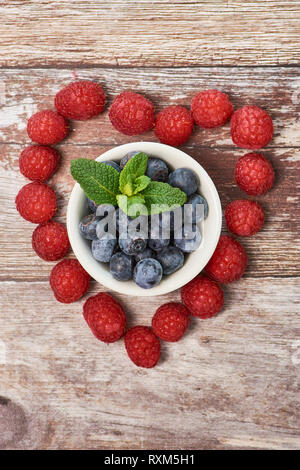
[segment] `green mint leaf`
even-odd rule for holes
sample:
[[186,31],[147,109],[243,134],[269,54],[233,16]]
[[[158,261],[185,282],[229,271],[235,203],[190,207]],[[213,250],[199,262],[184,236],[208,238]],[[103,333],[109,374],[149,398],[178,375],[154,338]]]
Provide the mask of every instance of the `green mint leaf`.
[[147,188],[140,193],[144,198],[146,206],[149,214],[158,214],[167,210],[171,210],[183,205],[186,202],[187,198],[186,194],[178,188],[175,188],[166,183],[151,181]]
[[148,176],[144,175],[137,177],[134,182],[134,190],[133,194],[136,194],[144,190],[150,184],[151,180]]
[[118,205],[122,211],[129,215],[133,218],[137,217],[139,215],[148,215],[148,212],[145,206],[145,202],[144,198],[141,194],[135,195],[129,197],[125,195],[122,194],[120,195],[121,194],[117,195],[117,199]]
[[73,177],[80,185],[86,195],[98,205],[103,204],[109,204],[116,205],[117,203],[116,197],[119,192],[119,174],[117,170],[103,163],[97,162],[94,160],[80,158],[71,161],[71,173]]
[[124,168],[121,172],[119,182],[119,186],[120,192],[129,196],[133,194],[134,189],[132,185],[137,178],[141,176],[145,175],[148,160],[148,156],[144,153],[140,152],[128,161]]
[[134,190],[135,186],[133,182],[133,179],[131,174],[128,174],[126,183],[124,184],[123,189],[123,194],[128,195],[126,196],[131,196],[134,194]]

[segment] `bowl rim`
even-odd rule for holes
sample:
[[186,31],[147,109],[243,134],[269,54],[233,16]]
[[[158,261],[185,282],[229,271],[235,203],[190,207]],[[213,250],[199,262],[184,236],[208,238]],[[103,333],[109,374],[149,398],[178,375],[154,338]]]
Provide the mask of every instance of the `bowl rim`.
[[[103,153],[94,160],[99,161],[113,160],[118,161],[127,153],[134,150],[140,150],[163,160],[168,157],[159,154],[173,152],[182,162],[181,166],[176,165],[174,169],[187,167],[195,171],[200,180],[200,185],[204,180],[210,191],[209,216],[215,218],[209,222],[215,223],[215,229],[205,238],[203,234],[203,241],[198,250],[189,254],[188,260],[195,257],[198,251],[201,247],[202,256],[198,263],[185,262],[182,268],[169,276],[164,276],[162,282],[158,285],[151,289],[143,289],[135,284],[133,280],[127,281],[119,281],[115,280],[105,267],[95,260],[87,250],[87,242],[80,234],[78,228],[78,223],[80,219],[79,212],[79,206],[83,207],[86,196],[78,183],[75,183],[70,196],[67,209],[67,227],[70,243],[75,256],[86,271],[98,282],[104,287],[122,294],[140,297],[147,297],[167,294],[178,289],[190,281],[201,272],[211,257],[217,245],[220,236],[222,223],[222,209],[218,192],[211,178],[203,167],[194,158],[177,148],[155,142],[142,141],[124,144],[111,148]],[[172,162],[166,161],[167,165],[172,167]],[[204,228],[208,219],[204,219],[203,226]],[[206,250],[203,249],[203,243],[206,244]]]

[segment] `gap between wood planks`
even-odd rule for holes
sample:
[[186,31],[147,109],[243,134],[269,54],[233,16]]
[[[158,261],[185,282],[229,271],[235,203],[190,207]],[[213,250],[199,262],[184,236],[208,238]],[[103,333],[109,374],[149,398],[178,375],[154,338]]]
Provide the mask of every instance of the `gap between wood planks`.
[[262,66],[264,65],[228,64],[217,64],[213,65],[207,64],[192,64],[187,66],[178,64],[170,65],[127,65],[95,63],[91,64],[87,64],[68,61],[61,63],[63,62],[52,63],[48,65],[43,65],[43,64],[34,66],[28,65],[0,65],[0,70],[34,70],[32,71],[41,70],[53,70],[57,69],[61,71],[68,71],[74,68],[78,70],[94,70],[110,69],[114,70],[143,69],[153,69],[155,70],[168,69],[172,68],[177,70],[182,69],[182,70],[197,69],[201,68],[206,69],[218,68],[219,69],[231,69],[235,68],[240,69],[264,69],[264,70],[276,68],[296,69],[300,69],[300,65],[297,63],[293,64],[287,63],[273,64]]
[[[236,151],[238,147],[227,145],[229,146],[223,145],[214,146],[202,145],[197,143],[193,144],[192,143],[188,143],[181,147],[185,150],[192,150],[196,148],[201,148],[201,150],[211,150],[214,148],[220,150],[232,151]],[[90,143],[84,142],[80,143],[80,142],[65,142],[62,144],[56,144],[55,147],[59,149],[62,145],[67,146],[86,147],[87,145],[90,147],[98,147],[100,146],[108,149],[112,148],[112,143],[103,143],[100,141],[98,142],[94,142]],[[296,150],[300,149],[300,145],[298,146],[293,146],[289,145],[287,146],[273,145],[269,144],[267,150],[280,150],[282,149],[289,150],[287,149]],[[8,145],[21,146],[25,145],[21,142],[13,141],[0,141],[0,146],[3,145],[3,146]]]

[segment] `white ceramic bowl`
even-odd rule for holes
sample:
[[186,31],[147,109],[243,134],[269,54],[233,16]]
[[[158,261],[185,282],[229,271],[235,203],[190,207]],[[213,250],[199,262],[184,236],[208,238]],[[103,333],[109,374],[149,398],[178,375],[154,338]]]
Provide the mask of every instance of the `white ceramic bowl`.
[[81,236],[78,229],[79,222],[86,212],[86,196],[77,182],[73,189],[68,206],[67,217],[67,225],[70,242],[75,255],[83,267],[94,279],[107,288],[125,294],[133,296],[149,296],[162,295],[178,289],[194,278],[205,266],[211,257],[219,239],[222,220],[222,211],[219,196],[213,182],[207,173],[198,162],[188,155],[180,150],[163,144],[150,142],[135,142],[119,146],[107,151],[95,160],[102,162],[108,160],[120,161],[125,154],[134,150],[139,150],[156,157],[163,159],[171,169],[186,167],[191,169],[198,175],[200,182],[199,192],[206,198],[209,208],[208,217],[200,225],[202,240],[198,249],[187,256],[183,267],[170,276],[164,276],[160,284],[152,289],[142,289],[132,281],[121,282],[114,279],[109,271],[109,264],[104,264],[95,260],[91,254],[90,243]]

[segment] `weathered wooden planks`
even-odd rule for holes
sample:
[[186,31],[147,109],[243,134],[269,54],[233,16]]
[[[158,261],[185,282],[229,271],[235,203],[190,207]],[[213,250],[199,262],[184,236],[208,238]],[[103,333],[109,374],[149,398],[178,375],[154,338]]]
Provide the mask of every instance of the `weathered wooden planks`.
[[10,1],[0,3],[1,29],[1,42],[0,53],[2,66],[71,65],[84,66],[98,64],[107,65],[141,66],[216,65],[258,65],[297,64],[299,60],[299,31],[300,5],[299,1],[263,1],[245,2],[233,0],[229,2],[220,1],[167,1],[96,0],[92,2],[80,1]]
[[[158,104],[158,109],[170,103],[189,104],[191,98],[197,89],[216,86],[229,92],[236,107],[251,102],[263,105],[271,112],[275,122],[275,137],[268,148],[262,150],[272,161],[276,171],[276,187],[260,199],[266,210],[267,222],[262,232],[250,239],[243,240],[251,259],[247,276],[289,276],[299,274],[298,252],[299,248],[299,161],[300,129],[297,117],[299,76],[297,68],[231,69],[228,73],[221,69],[196,68],[192,69],[167,69],[127,70],[101,69],[80,71],[77,75],[81,78],[99,79],[105,85],[109,103],[116,93],[125,88],[132,88],[144,91]],[[39,264],[39,276],[48,279],[49,267],[32,253],[30,239],[33,226],[15,217],[14,198],[19,188],[26,182],[18,171],[18,156],[24,145],[29,142],[26,132],[26,121],[35,110],[53,106],[53,96],[58,89],[72,79],[72,72],[63,70],[2,70],[0,76],[5,86],[5,105],[0,114],[0,138],[2,142],[0,149],[1,172],[0,179],[4,208],[3,217],[11,220],[10,224],[3,224],[6,236],[2,242],[5,252],[1,265],[1,279],[37,279],[36,265]],[[72,123],[74,129],[66,141],[58,146],[63,154],[62,166],[53,181],[60,198],[59,215],[63,221],[67,202],[73,183],[69,173],[69,165],[71,158],[86,156],[92,159],[114,145],[136,140],[157,140],[152,132],[140,137],[127,138],[112,128],[106,111],[101,116],[86,122]],[[245,196],[233,182],[233,170],[237,157],[247,152],[233,146],[230,138],[229,125],[212,131],[204,131],[198,128],[183,149],[193,156],[205,167],[216,183],[224,208],[230,200]],[[15,247],[11,245],[11,238],[15,233],[22,242],[22,249],[16,252]],[[235,77],[234,86],[231,77]]]
[[[258,199],[266,210],[266,223],[262,231],[251,238],[241,239],[249,255],[249,267],[246,275],[251,277],[264,276],[284,276],[299,275],[300,216],[298,180],[299,166],[299,149],[279,149],[271,149],[266,153],[271,159],[276,170],[277,182],[273,190]],[[26,222],[17,215],[14,203],[14,199],[18,191],[27,181],[19,174],[18,165],[18,157],[23,145],[0,145],[0,181],[2,208],[0,215],[2,230],[0,244],[3,254],[0,260],[0,279],[23,280],[48,279],[50,267],[35,255],[31,247],[31,235],[35,225]],[[187,148],[186,151],[200,162],[212,177],[220,194],[221,199],[224,209],[231,200],[245,196],[237,187],[233,180],[233,170],[237,157],[241,154],[240,150],[224,149],[203,149]],[[109,148],[97,145],[83,146],[64,144],[59,146],[63,156],[63,161],[60,169],[53,179],[52,183],[58,194],[59,202],[58,219],[64,222],[68,198],[74,182],[69,173],[70,159],[81,157],[95,158]],[[17,245],[11,241],[18,240]]]
[[[298,67],[282,68],[269,67],[265,68],[198,68],[162,69],[149,68],[145,69],[122,69],[100,68],[88,70],[62,70],[56,69],[20,70],[0,70],[0,82],[1,104],[5,105],[0,111],[0,142],[29,142],[25,129],[27,120],[33,112],[53,106],[54,95],[63,86],[74,80],[74,74],[80,79],[93,79],[103,84],[108,100],[108,106],[115,95],[128,88],[144,93],[153,100],[158,110],[170,104],[178,104],[189,106],[193,96],[203,88],[217,88],[229,93],[236,108],[248,104],[256,104],[268,110],[274,120],[275,134],[270,146],[287,147],[300,147],[300,127],[298,116],[300,101],[300,76]],[[106,112],[91,121],[73,123],[73,131],[67,139],[66,143],[114,145],[137,140],[139,136],[130,138],[119,133],[112,128]],[[228,125],[214,130],[203,130],[197,127],[188,145],[206,147],[232,147]],[[144,140],[156,139],[152,132],[142,136]]]
[[[299,107],[300,100],[299,41],[300,1],[210,1],[198,2],[174,0],[148,1],[15,1],[0,2],[1,27],[0,56],[0,312],[0,448],[33,449],[133,449],[300,449],[299,430],[299,287],[299,164],[300,140]],[[203,88],[219,88],[229,93],[235,106],[254,103],[266,108],[275,121],[275,137],[264,153],[272,160],[276,173],[276,187],[260,200],[266,209],[267,221],[261,233],[243,242],[249,255],[249,269],[242,280],[225,288],[226,305],[219,317],[206,321],[193,320],[191,329],[181,343],[163,345],[163,360],[155,370],[136,369],[127,359],[122,342],[107,346],[93,338],[82,317],[82,301],[72,305],[57,304],[47,284],[52,264],[41,261],[31,250],[31,234],[34,227],[17,216],[13,199],[25,180],[18,172],[18,155],[28,142],[25,129],[27,119],[36,110],[52,106],[55,92],[76,77],[96,80],[104,85],[109,104],[117,93],[127,88],[146,93],[159,109],[170,104],[188,105],[195,92]],[[59,195],[58,220],[65,221],[66,204],[73,182],[68,172],[70,158],[83,157],[94,158],[112,146],[140,139],[126,137],[114,131],[105,113],[91,121],[74,124],[69,138],[58,147],[64,156],[61,167],[51,182]],[[232,199],[244,196],[232,182],[235,159],[246,152],[232,146],[228,125],[213,131],[197,130],[184,149],[203,165],[215,181],[224,206]],[[117,295],[126,307],[129,325],[150,324],[152,315],[161,303],[180,299],[179,291],[166,296],[149,299],[146,308],[144,300]],[[90,294],[101,291],[102,287],[93,281]],[[156,140],[152,132],[141,140]],[[287,63],[291,67],[264,67]]]
[[[6,348],[6,364],[0,364],[0,395],[10,399],[10,404],[0,398],[0,430],[6,422],[6,433],[0,433],[0,448],[138,448],[181,449],[298,448],[299,404],[296,399],[299,383],[297,368],[299,364],[299,343],[295,339],[297,328],[295,321],[299,300],[299,279],[288,279],[284,281],[286,297],[282,296],[282,279],[244,279],[226,289],[226,309],[214,319],[204,321],[193,319],[190,331],[179,344],[163,344],[163,360],[154,370],[141,370],[132,365],[126,356],[122,341],[108,346],[96,340],[89,331],[82,317],[82,301],[69,306],[56,303],[46,283],[2,282],[0,339]],[[179,299],[179,293],[152,299],[146,309],[143,301],[133,303],[127,296],[116,295],[127,308],[130,324],[150,324],[152,314],[162,302]],[[102,289],[93,286],[92,293]],[[22,427],[13,426],[21,420]],[[8,412],[13,418],[7,419]]]

